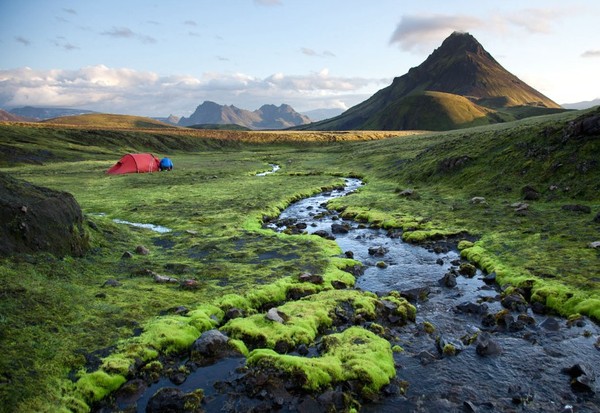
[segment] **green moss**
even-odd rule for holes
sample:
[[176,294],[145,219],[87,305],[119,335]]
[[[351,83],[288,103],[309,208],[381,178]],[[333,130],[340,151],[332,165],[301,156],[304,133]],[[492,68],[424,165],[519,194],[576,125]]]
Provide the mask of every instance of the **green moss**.
[[116,374],[110,374],[100,370],[95,372],[85,374],[77,381],[77,390],[83,395],[86,400],[94,401],[98,401],[102,399],[112,392],[119,388],[127,380],[122,375]]
[[311,344],[322,329],[331,326],[336,308],[346,304],[351,305],[356,314],[367,318],[373,318],[376,313],[377,298],[373,295],[352,290],[330,290],[309,296],[297,301],[291,301],[277,307],[279,311],[288,316],[284,324],[268,320],[264,314],[257,314],[247,317],[230,320],[222,329],[232,337],[273,349],[279,343],[285,343],[290,349],[300,344]]
[[323,344],[327,350],[319,357],[308,358],[286,355],[281,355],[269,349],[258,349],[251,352],[248,358],[248,364],[275,368],[286,372],[295,377],[301,376],[303,380],[302,386],[309,390],[325,389],[335,383],[351,380],[358,380],[364,392],[376,392],[390,381],[396,374],[390,345],[387,341],[370,332],[359,327],[352,327],[341,333],[323,337]]
[[436,329],[434,325],[431,323],[427,321],[426,320],[423,324],[424,331],[429,334],[433,334],[434,333]]
[[452,356],[456,355],[456,348],[452,344],[446,343],[448,344],[445,344],[442,350],[443,354],[446,356]]

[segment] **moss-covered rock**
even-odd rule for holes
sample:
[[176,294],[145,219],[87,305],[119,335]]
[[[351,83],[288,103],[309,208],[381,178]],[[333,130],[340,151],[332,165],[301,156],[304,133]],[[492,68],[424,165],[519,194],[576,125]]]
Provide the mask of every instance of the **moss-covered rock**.
[[67,255],[80,256],[84,254],[89,247],[89,240],[83,226],[83,215],[79,205],[71,194],[37,186],[24,181],[14,179],[0,172],[0,257],[18,253],[49,252],[57,256],[63,256]]
[[360,327],[351,327],[340,333],[323,337],[323,346],[324,350],[320,357],[306,358],[289,355],[281,355],[270,349],[258,349],[251,352],[248,358],[248,365],[254,366],[274,367],[285,372],[301,382],[301,386],[308,390],[322,390],[336,383],[352,380],[358,382],[358,386],[364,394],[369,395],[378,391],[384,386],[396,375],[391,346],[388,341]]

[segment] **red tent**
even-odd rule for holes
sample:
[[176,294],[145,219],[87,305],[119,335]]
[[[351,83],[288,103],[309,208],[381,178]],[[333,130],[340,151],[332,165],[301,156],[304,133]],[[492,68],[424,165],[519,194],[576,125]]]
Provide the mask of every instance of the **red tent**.
[[105,173],[109,174],[141,173],[150,172],[154,172],[159,170],[159,159],[150,153],[142,153],[138,154],[127,154],[124,156],[113,166]]

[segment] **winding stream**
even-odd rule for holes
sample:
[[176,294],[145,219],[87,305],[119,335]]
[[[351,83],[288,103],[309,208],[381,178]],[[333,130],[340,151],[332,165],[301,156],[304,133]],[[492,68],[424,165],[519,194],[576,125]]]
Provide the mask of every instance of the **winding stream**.
[[[318,231],[332,233],[332,225],[344,224],[348,231],[333,233],[343,252],[350,251],[365,267],[364,274],[357,277],[356,288],[379,293],[392,291],[413,292],[412,301],[417,308],[417,321],[402,328],[399,343],[405,351],[394,354],[397,370],[397,379],[409,382],[407,393],[391,392],[379,402],[363,405],[362,412],[488,412],[511,411],[554,412],[600,412],[600,348],[600,328],[585,317],[569,324],[565,319],[535,314],[528,308],[520,312],[507,310],[502,323],[490,325],[488,321],[504,308],[500,301],[499,286],[486,284],[479,269],[473,277],[457,275],[455,287],[445,287],[439,280],[453,268],[460,266],[460,255],[450,247],[436,253],[422,247],[408,244],[384,230],[371,228],[353,221],[342,220],[337,213],[329,211],[324,206],[329,199],[349,195],[363,184],[358,179],[346,179],[344,188],[316,195],[295,203],[282,212],[278,220],[267,225],[274,230],[281,231],[300,223],[310,234]],[[221,410],[224,399],[212,389],[211,383],[228,379],[236,367],[243,365],[243,359],[227,359],[191,373],[183,385],[187,392],[195,386],[204,388],[207,396],[204,407],[208,412]],[[466,338],[488,334],[497,351],[483,355],[478,355],[476,343],[468,343]],[[159,387],[174,386],[167,378],[151,386],[137,404],[137,412],[144,412],[149,398]],[[436,341],[440,340],[454,345],[458,352],[454,355],[443,355]],[[576,380],[564,371],[579,366],[586,372]],[[384,247],[385,254],[376,256],[368,251],[374,247]],[[431,324],[435,332],[426,332],[424,326]]]

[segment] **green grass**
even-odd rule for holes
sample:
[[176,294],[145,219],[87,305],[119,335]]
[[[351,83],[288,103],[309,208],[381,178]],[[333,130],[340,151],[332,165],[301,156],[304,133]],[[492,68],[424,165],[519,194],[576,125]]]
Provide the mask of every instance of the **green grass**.
[[[287,236],[259,229],[262,216],[274,216],[292,201],[342,183],[342,176],[360,176],[368,183],[356,193],[330,203],[345,215],[386,227],[403,227],[405,239],[417,241],[427,237],[466,231],[479,238],[473,245],[462,243],[463,254],[484,269],[498,272],[500,282],[533,286],[533,300],[544,302],[560,314],[584,313],[600,321],[600,253],[586,246],[600,238],[600,225],[592,220],[600,210],[599,138],[567,139],[563,128],[582,113],[573,112],[454,132],[404,136],[382,140],[355,142],[322,140],[298,142],[298,134],[285,143],[283,133],[260,135],[261,144],[158,131],[103,130],[21,125],[0,125],[0,170],[20,179],[73,193],[87,217],[86,228],[93,248],[83,258],[57,258],[43,253],[0,260],[0,411],[46,412],[87,410],[81,393],[94,400],[119,385],[134,357],[151,360],[159,351],[176,352],[186,347],[196,334],[212,325],[206,315],[235,305],[247,309],[250,315],[274,296],[279,301],[294,284],[293,277],[306,271],[351,283],[352,277],[338,269],[345,263],[331,257],[341,252],[330,242],[314,236]],[[159,156],[169,154],[176,166],[171,172],[109,176],[103,172],[128,151],[150,151]],[[516,215],[509,204],[522,200],[522,186],[533,186],[542,194],[525,215]],[[148,271],[181,279],[195,279],[201,288],[193,291],[154,282]],[[174,230],[165,235],[112,222],[113,218],[165,226]],[[100,349],[104,373],[85,374],[86,356]],[[560,206],[575,203],[590,206],[592,215],[564,211]],[[146,246],[151,254],[122,260],[123,251],[134,251],[137,244]],[[258,178],[255,173],[267,170],[270,162],[283,166],[278,173]],[[172,312],[177,306],[188,306],[192,315],[183,319]],[[471,197],[484,196],[487,204],[473,205]],[[401,197],[400,191],[411,188],[417,196]],[[119,287],[103,286],[107,279],[117,279]],[[172,327],[185,320],[184,329],[175,334]],[[450,160],[463,158],[464,162],[452,168]],[[86,377],[76,385],[69,377]],[[138,328],[144,332],[133,339]]]

